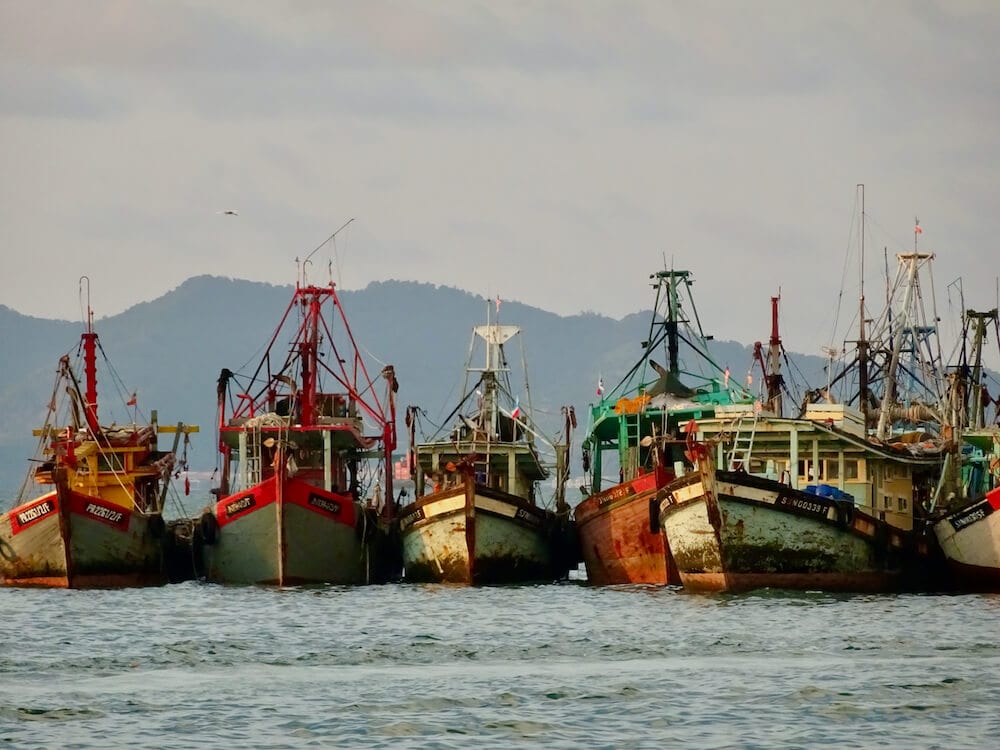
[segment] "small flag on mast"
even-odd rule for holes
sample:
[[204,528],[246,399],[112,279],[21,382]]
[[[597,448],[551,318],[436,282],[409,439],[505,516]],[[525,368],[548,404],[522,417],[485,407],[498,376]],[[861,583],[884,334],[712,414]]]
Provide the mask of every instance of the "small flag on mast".
[[599,375],[599,379],[597,385],[596,391],[596,395],[601,396],[603,395],[604,391],[603,381],[603,377]]
[[500,296],[499,293],[496,297],[495,301],[496,313],[498,314],[500,309],[501,303],[502,301]]
[[137,402],[137,392],[132,392],[130,399],[126,403],[127,406],[136,406]]
[[914,233],[917,234],[921,234],[923,230],[922,229],[919,224],[919,219],[915,219],[915,226]]
[[521,410],[519,404],[519,398],[515,398],[515,404],[513,409],[511,412],[511,418],[517,419],[521,414]]

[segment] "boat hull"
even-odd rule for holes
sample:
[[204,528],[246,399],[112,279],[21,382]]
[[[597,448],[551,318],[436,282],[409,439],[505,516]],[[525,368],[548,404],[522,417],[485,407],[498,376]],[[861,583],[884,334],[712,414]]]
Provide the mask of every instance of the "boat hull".
[[465,483],[425,496],[412,506],[403,509],[400,521],[405,578],[413,582],[438,582],[462,584],[496,584],[550,581],[563,575],[560,570],[557,533],[552,515],[518,497],[487,488],[470,480]]
[[1000,592],[1000,511],[1000,489],[995,489],[982,498],[953,511],[935,524],[934,531],[948,564],[955,587],[962,591]]
[[319,583],[356,584],[376,582],[386,577],[374,553],[380,546],[378,536],[385,535],[376,518],[348,495],[328,492],[298,479],[285,479],[280,486],[276,476],[247,490],[221,500],[202,519],[203,562],[205,579],[220,583],[290,585]]
[[660,507],[660,520],[685,588],[700,591],[745,591],[764,587],[837,591],[892,591],[903,587],[903,560],[916,544],[911,533],[896,529],[854,508],[852,504],[795,490],[781,483],[737,472],[709,472],[702,474],[696,471],[668,486],[668,495]]
[[663,535],[658,531],[658,512],[657,485],[654,474],[650,473],[589,497],[578,505],[574,512],[580,541],[580,547],[589,583],[596,585],[635,584],[680,584],[680,578],[671,558]]
[[0,583],[7,586],[31,586],[65,588],[115,588],[135,586],[157,585],[167,582],[163,566],[164,525],[160,515],[144,515],[78,492],[67,490],[54,491],[13,509],[0,517]]

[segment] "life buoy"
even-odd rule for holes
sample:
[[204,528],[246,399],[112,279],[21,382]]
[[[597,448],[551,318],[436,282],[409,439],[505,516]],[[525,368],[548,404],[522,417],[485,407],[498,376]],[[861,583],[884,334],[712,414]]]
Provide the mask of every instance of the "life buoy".
[[200,520],[200,526],[202,541],[207,545],[213,545],[218,541],[219,531],[219,527],[218,522],[213,512],[207,511],[202,516]]

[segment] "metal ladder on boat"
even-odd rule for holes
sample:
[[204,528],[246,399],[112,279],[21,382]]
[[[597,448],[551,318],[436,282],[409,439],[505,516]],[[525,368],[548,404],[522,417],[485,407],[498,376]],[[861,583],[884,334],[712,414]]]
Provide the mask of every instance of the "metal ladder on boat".
[[625,478],[633,478],[637,476],[639,472],[640,440],[640,414],[623,414],[622,417],[624,421],[626,446],[627,446],[627,465],[623,467]]
[[745,424],[749,415],[740,416],[736,423],[736,430],[733,445],[728,457],[727,466],[728,471],[744,471],[749,473],[749,467],[758,421],[759,411],[754,407],[753,417],[749,425]]
[[246,481],[246,485],[243,489],[251,487],[261,481],[261,431],[259,425],[255,425],[251,429],[247,430]]

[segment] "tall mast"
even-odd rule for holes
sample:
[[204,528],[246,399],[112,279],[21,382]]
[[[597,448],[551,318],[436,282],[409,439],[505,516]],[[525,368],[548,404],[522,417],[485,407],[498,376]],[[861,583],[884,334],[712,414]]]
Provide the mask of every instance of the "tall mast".
[[92,434],[97,435],[100,431],[98,417],[98,402],[96,364],[96,351],[97,335],[92,328],[93,314],[90,306],[89,287],[89,279],[86,275],[80,278],[81,294],[82,292],[83,282],[86,281],[87,292],[86,309],[86,331],[82,336],[84,355],[85,393],[85,417],[89,428]]
[[300,422],[304,427],[311,426],[315,423],[315,403],[317,376],[317,361],[319,320],[321,307],[319,290],[313,287],[309,287],[300,291],[305,295],[303,302],[305,306],[304,334],[300,343],[300,351],[302,371],[302,392],[300,396],[301,413]]
[[884,440],[888,438],[890,417],[896,396],[899,363],[905,336],[914,330],[916,316],[912,309],[918,281],[918,270],[923,263],[933,258],[933,254],[901,253],[896,255],[901,267],[907,267],[907,284],[895,333],[888,369],[885,375],[885,382],[877,430],[877,438]]
[[765,378],[767,389],[768,409],[780,417],[783,409],[781,389],[782,383],[782,377],[780,373],[780,361],[781,341],[779,333],[778,308],[780,299],[780,292],[779,296],[771,297],[772,315],[772,325]]
[[861,196],[860,239],[859,328],[859,335],[857,343],[859,370],[859,405],[867,423],[869,399],[868,359],[868,343],[866,339],[865,318],[864,275],[865,245],[865,215],[864,184],[858,184]]
[[671,271],[669,278],[668,295],[668,318],[666,323],[668,343],[669,373],[674,376],[679,375],[678,311],[678,300],[677,283],[678,277]]
[[985,336],[988,321],[992,321],[996,328],[999,311],[995,308],[987,312],[967,311],[966,316],[968,321],[975,321],[975,329],[973,343],[973,358],[971,378],[971,396],[969,400],[967,417],[971,428],[976,429],[982,428],[985,420],[983,399],[982,370],[982,346]]

